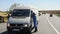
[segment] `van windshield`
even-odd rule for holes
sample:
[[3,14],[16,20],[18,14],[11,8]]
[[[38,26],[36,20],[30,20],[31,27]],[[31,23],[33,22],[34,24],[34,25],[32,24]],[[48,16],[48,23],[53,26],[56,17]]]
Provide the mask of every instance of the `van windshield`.
[[30,10],[28,9],[17,9],[13,10],[13,11],[11,15],[12,16],[27,16],[28,17],[30,13]]

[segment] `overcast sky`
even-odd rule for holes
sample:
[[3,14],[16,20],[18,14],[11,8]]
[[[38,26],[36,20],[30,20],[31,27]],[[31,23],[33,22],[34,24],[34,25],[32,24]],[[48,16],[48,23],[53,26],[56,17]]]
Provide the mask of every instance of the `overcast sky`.
[[15,3],[20,4],[25,4],[23,5],[27,4],[25,5],[31,5],[36,7],[40,9],[41,10],[60,10],[60,0],[0,0],[0,10],[8,10],[11,5]]

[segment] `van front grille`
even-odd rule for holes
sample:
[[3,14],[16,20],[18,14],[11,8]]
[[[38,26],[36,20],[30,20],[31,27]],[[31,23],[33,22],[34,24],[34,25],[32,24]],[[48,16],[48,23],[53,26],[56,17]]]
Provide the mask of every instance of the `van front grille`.
[[10,24],[10,26],[23,26],[23,24]]

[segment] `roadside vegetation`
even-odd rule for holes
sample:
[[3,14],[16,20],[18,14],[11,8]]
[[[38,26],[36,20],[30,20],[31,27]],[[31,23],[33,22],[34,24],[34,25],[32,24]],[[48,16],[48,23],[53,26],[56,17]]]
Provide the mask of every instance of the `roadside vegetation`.
[[[8,17],[8,13],[4,11],[0,11],[0,16],[4,18],[4,22],[7,22],[8,20],[7,15]],[[2,21],[2,20],[1,19],[1,21]]]
[[54,14],[59,17],[60,17],[60,14]]
[[[15,7],[19,5],[19,4],[14,3],[14,4],[11,5],[9,9],[9,11],[0,11],[0,16],[4,18],[4,22],[7,22],[8,20],[7,16],[8,18],[8,13],[9,15],[12,11],[11,10]],[[2,21],[1,18],[0,21]]]

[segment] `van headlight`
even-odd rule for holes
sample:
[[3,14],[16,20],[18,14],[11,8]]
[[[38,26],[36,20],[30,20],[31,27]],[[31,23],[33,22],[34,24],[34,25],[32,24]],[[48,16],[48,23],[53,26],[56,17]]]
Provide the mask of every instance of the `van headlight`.
[[11,24],[7,23],[7,26],[10,27],[10,25]]
[[24,27],[28,27],[28,25],[26,24],[24,24]]

